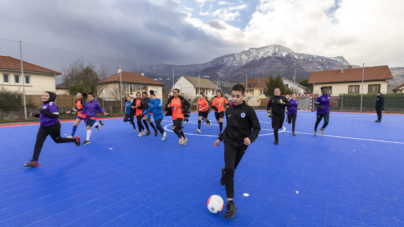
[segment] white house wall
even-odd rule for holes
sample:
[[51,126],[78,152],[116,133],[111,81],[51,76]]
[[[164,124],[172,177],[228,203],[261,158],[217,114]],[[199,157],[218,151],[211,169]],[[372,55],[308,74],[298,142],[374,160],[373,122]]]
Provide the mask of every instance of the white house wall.
[[[56,80],[54,75],[35,73],[36,74],[30,73],[24,73],[24,76],[30,76],[30,84],[25,84],[25,95],[41,95],[45,91],[49,91],[56,92]],[[26,79],[21,77],[21,73],[18,73],[10,71],[0,71],[0,86],[10,91],[23,93],[23,79]],[[9,74],[9,82],[7,83],[4,82],[4,74]],[[20,83],[17,84],[15,81],[15,75],[19,75],[20,79]]]

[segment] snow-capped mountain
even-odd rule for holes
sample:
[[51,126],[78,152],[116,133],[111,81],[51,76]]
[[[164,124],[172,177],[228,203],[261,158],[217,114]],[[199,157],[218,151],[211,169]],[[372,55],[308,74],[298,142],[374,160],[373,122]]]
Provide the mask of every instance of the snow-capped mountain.
[[316,71],[339,69],[342,64],[346,66],[350,64],[341,56],[333,57],[327,57],[305,54],[297,53],[286,47],[276,44],[258,48],[251,48],[240,53],[230,54],[219,57],[207,63],[202,64],[184,65],[169,65],[163,64],[151,65],[148,70],[149,76],[156,77],[172,77],[174,67],[176,76],[182,75],[195,76],[199,75],[204,76],[209,76],[211,80],[216,80],[219,76],[219,80],[224,80],[233,81],[244,80],[246,73],[249,79],[260,77],[267,77],[270,75],[276,76],[278,74],[285,77],[292,77],[295,69],[297,73],[297,81],[309,78],[311,72]]

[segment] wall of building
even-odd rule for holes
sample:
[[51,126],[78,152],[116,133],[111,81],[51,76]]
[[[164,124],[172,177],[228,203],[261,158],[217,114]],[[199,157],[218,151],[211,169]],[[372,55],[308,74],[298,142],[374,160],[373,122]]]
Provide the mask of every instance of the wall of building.
[[303,94],[305,93],[305,89],[303,89],[300,87],[299,87],[298,83],[294,83],[288,80],[283,80],[283,82],[285,85],[286,86],[287,84],[287,87],[297,94]]
[[56,89],[56,94],[59,95],[69,95],[69,90],[67,89]]
[[[157,91],[156,96],[156,97],[161,99],[162,97],[163,90],[162,86],[153,85],[135,84],[127,83],[123,83],[122,86],[122,94],[124,97],[127,96],[131,96],[136,97],[136,93],[139,92],[146,92],[149,94],[150,90],[154,90]],[[103,84],[98,86],[98,91],[99,97],[103,97],[105,99],[116,99],[118,100],[120,96],[119,83],[109,83],[107,84]],[[134,87],[131,89],[130,85]],[[101,87],[102,89],[102,94],[101,91]]]
[[[332,88],[332,94],[330,95],[348,94],[348,89],[350,85],[359,85],[359,95],[361,92],[362,86],[362,82],[350,82],[348,83],[339,83],[319,84],[315,84],[313,87],[313,94],[321,94],[321,87],[327,87],[331,86]],[[388,81],[364,81],[363,93],[366,94],[368,93],[368,85],[375,84],[380,84],[380,91],[384,94],[388,93],[387,92]]]
[[[52,75],[40,74],[24,73],[24,76],[30,76],[30,84],[25,84],[25,91],[26,95],[40,95],[45,91],[49,91],[56,92],[56,83],[55,76]],[[15,92],[23,92],[23,83],[22,78],[20,73],[9,71],[0,71],[0,86],[10,91]],[[9,74],[9,82],[7,83],[4,82],[4,74]],[[20,80],[18,85],[15,80],[15,75],[19,75]]]

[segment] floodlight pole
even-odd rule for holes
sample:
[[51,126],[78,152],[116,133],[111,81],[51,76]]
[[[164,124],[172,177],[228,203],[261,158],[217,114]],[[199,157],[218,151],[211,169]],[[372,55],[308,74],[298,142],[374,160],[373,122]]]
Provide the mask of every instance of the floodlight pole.
[[22,50],[22,43],[23,42],[19,41],[20,49],[20,53],[21,69],[21,78],[23,82],[23,94],[24,108],[25,120],[27,120],[27,113],[26,104],[25,87],[25,79],[23,67]]
[[122,97],[122,72],[121,65],[121,61],[119,58],[119,65],[120,81],[120,97],[121,109],[121,113],[123,112]]
[[363,88],[364,84],[363,86],[364,80],[364,62],[363,64],[362,79],[361,95],[361,101],[360,108],[360,112],[362,112],[362,108],[363,98]]

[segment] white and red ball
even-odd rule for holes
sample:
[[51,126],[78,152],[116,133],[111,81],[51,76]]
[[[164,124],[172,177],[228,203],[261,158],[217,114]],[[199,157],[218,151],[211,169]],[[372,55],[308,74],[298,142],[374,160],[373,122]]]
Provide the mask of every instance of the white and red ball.
[[207,203],[207,207],[210,212],[214,214],[216,214],[223,210],[224,206],[224,202],[221,196],[217,195],[213,195],[208,199]]

